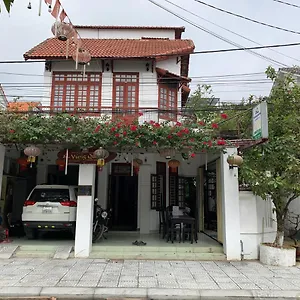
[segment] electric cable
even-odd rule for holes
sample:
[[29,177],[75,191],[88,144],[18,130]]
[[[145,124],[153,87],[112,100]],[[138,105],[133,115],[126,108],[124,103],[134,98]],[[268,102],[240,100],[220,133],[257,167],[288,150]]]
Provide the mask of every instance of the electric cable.
[[300,8],[300,6],[295,4],[290,3],[280,0],[274,0],[272,1],[276,2],[290,6],[297,8]]
[[[265,56],[257,53],[249,49],[250,47],[248,49],[239,44],[225,38],[207,29],[200,25],[195,23],[184,17],[161,5],[153,0],[147,0],[151,3],[155,5],[173,15],[182,20],[199,29],[219,39],[236,47],[238,48],[236,49],[244,50],[258,57],[273,63],[280,66],[284,66],[287,67],[287,65]],[[259,47],[252,47],[255,49],[262,49]],[[227,52],[228,50],[226,51],[221,51],[223,52]]]
[[193,0],[201,4],[214,9],[233,16],[249,21],[257,24],[269,27],[275,29],[291,33],[298,34],[299,36],[300,32],[292,30],[269,24],[259,21],[246,17],[242,15],[237,14],[220,8],[204,2],[199,0]]
[[[164,0],[168,3],[190,14],[213,25],[237,36],[253,43],[260,46],[264,46],[263,45],[255,41],[240,34],[226,28],[217,24],[190,11],[176,4],[169,0]],[[282,53],[273,49],[269,48],[269,50],[286,57],[294,60],[300,62],[300,60]]]

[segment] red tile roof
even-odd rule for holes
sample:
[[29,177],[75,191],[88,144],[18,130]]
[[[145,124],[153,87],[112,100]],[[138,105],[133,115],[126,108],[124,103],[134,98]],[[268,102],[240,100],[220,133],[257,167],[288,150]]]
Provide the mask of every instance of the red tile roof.
[[87,25],[74,25],[75,28],[80,29],[101,29],[105,30],[106,29],[125,30],[135,30],[133,29],[142,30],[174,30],[175,32],[176,39],[180,39],[183,32],[185,32],[185,27],[161,26],[107,26]]
[[[88,50],[93,58],[112,58],[116,59],[129,58],[147,58],[162,57],[166,55],[187,55],[193,52],[195,47],[193,42],[189,40],[173,39],[175,40],[137,39],[82,39],[84,49]],[[46,40],[24,54],[24,59],[48,59],[52,58],[55,59],[64,58],[66,54],[66,43],[54,38],[51,38]],[[70,47],[69,56],[71,57],[75,50],[71,45]]]
[[156,67],[156,71],[160,76],[170,78],[176,80],[176,79],[181,81],[184,82],[189,82],[192,80],[189,78],[184,76],[180,76],[174,73],[168,71],[168,70]]

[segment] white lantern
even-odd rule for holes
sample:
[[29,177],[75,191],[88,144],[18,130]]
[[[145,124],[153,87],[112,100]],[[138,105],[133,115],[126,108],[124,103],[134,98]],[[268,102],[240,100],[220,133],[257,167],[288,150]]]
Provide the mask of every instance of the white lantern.
[[40,155],[41,154],[41,150],[37,147],[33,145],[30,146],[24,149],[24,154],[28,156],[28,162],[32,163],[31,164],[35,162],[36,161],[36,157]]
[[74,36],[75,32],[75,31],[72,25],[64,22],[56,21],[53,25],[51,30],[55,37],[62,41],[66,41],[73,36]]
[[109,152],[103,148],[101,147],[95,151],[94,152],[94,156],[98,159],[97,162],[97,166],[99,171],[102,171],[103,166],[104,168],[105,163],[105,159],[109,156]]

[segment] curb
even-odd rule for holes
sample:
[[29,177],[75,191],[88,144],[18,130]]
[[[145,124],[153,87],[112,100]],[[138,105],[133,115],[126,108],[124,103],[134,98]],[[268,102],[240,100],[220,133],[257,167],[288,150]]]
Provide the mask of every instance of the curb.
[[288,299],[295,299],[300,298],[300,289],[292,291],[293,290],[209,290],[187,289],[174,289],[138,288],[91,288],[69,287],[2,287],[0,291],[0,300],[10,297],[12,299],[10,300],[23,298],[24,299],[34,297],[42,299],[53,297],[66,300],[77,299],[81,299],[90,300],[94,299],[98,300],[115,299],[129,299],[144,300],[148,299],[159,300],[167,299],[182,300],[208,300],[229,298],[244,299],[262,299],[260,298],[271,299],[281,298]]

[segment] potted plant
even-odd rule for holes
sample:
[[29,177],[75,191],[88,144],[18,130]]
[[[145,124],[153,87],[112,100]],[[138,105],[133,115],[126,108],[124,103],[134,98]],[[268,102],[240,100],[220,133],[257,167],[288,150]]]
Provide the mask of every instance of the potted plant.
[[278,77],[274,69],[268,67],[267,72],[268,78],[272,79],[274,83],[270,96],[267,100],[268,106],[269,141],[259,146],[251,148],[243,153],[244,161],[243,167],[241,171],[243,177],[251,187],[252,191],[263,199],[271,199],[274,205],[274,212],[276,213],[277,231],[275,239],[272,243],[260,245],[260,260],[264,263],[274,265],[288,266],[295,265],[296,261],[296,248],[289,246],[284,246],[284,230],[290,204],[300,196],[300,149],[299,118],[300,104],[299,100],[300,92],[300,87],[293,80],[291,76],[286,76]]

